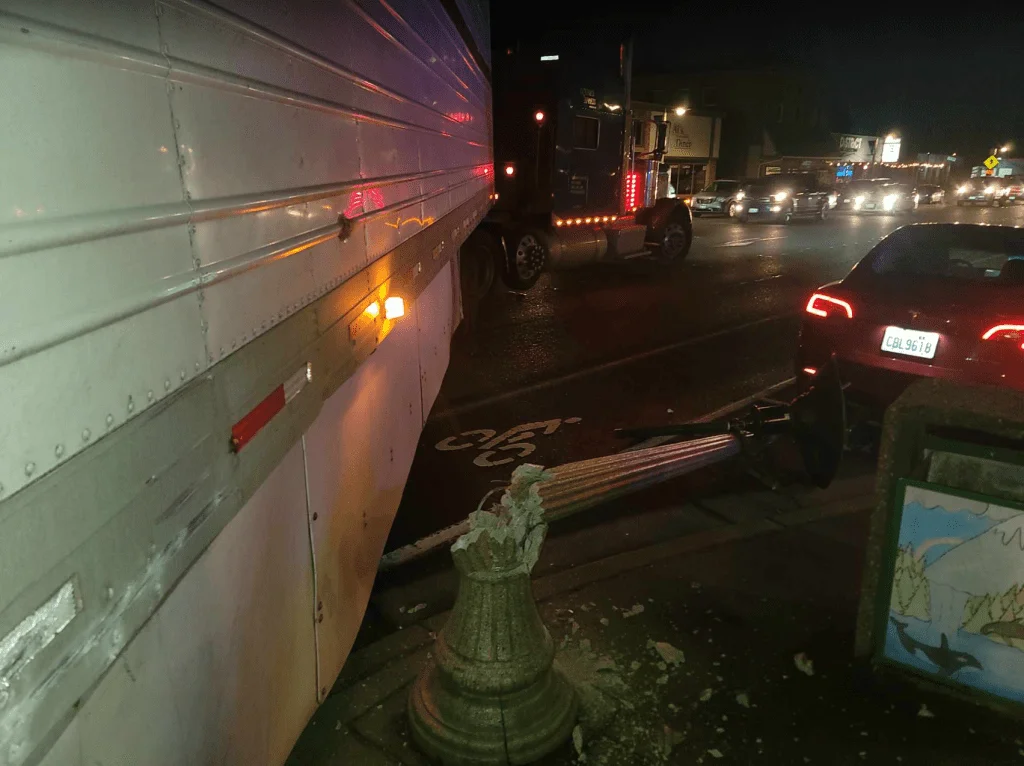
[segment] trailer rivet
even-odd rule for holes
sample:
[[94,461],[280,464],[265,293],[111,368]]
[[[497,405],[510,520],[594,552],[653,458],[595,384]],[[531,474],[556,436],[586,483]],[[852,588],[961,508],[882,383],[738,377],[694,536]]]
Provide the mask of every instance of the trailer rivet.
[[147,393],[147,399],[151,402],[154,398],[154,393],[152,390],[148,390]]
[[169,378],[166,378],[164,382],[164,387],[165,391],[169,390],[171,386],[171,382]]
[[131,395],[128,397],[127,410],[129,413],[133,413],[135,407],[133,399]]
[[54,451],[56,458],[60,459],[64,454],[64,446],[61,444],[57,444]]
[[35,469],[35,462],[28,462],[25,467],[25,472],[26,476],[30,476],[34,473]]
[[91,433],[90,429],[86,428],[82,432],[81,436],[83,441],[89,441],[91,437]]
[[106,424],[108,427],[112,425],[114,421],[114,419],[112,414],[108,414],[106,417]]

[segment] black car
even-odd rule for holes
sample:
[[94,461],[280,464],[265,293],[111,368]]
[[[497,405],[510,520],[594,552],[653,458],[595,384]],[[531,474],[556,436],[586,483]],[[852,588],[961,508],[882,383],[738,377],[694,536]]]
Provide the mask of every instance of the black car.
[[699,192],[693,195],[690,205],[693,216],[698,217],[705,214],[712,215],[717,214],[735,218],[738,211],[738,203],[743,197],[743,183],[738,180],[722,179],[713,182]]
[[919,200],[919,204],[937,204],[944,202],[944,190],[941,186],[928,184],[919,184],[916,189]]
[[743,189],[744,197],[738,204],[738,215],[741,221],[766,220],[787,223],[796,217],[808,217],[824,220],[831,210],[830,198],[831,190],[819,184],[816,176],[808,174],[795,174],[766,177],[751,183]]

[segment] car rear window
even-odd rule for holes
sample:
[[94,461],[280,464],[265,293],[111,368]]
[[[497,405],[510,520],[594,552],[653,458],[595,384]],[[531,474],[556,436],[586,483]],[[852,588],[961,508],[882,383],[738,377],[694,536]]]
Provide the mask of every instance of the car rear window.
[[896,231],[877,245],[864,261],[872,273],[879,276],[908,276],[977,281],[991,281],[1001,284],[1014,284],[1024,286],[1024,234],[1012,229],[965,225],[924,225],[907,227]]

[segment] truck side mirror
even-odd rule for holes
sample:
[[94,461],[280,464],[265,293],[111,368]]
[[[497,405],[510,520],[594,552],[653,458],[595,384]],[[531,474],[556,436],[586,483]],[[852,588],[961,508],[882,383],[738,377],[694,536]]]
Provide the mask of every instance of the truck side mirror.
[[667,145],[668,122],[663,121],[656,122],[657,136],[655,155],[659,160],[665,156]]

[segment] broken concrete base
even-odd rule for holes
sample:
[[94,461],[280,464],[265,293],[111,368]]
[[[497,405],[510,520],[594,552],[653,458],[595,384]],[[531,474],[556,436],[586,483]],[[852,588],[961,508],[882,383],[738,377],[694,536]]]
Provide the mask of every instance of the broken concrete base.
[[532,763],[567,741],[576,722],[577,702],[575,692],[563,675],[553,667],[554,645],[534,602],[530,576],[546,531],[536,483],[546,477],[535,465],[517,468],[508,490],[493,511],[478,511],[470,517],[470,531],[452,546],[453,559],[459,572],[459,591],[452,613],[438,636],[434,656],[415,683],[408,701],[411,735],[424,752],[449,766],[497,766]]
[[576,722],[576,694],[560,671],[550,670],[525,689],[502,695],[491,694],[471,695],[447,682],[437,665],[430,664],[414,685],[409,701],[411,729],[415,741],[422,750],[448,766],[516,765],[533,763],[565,742]]

